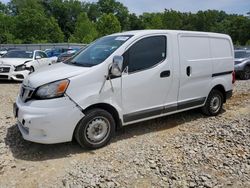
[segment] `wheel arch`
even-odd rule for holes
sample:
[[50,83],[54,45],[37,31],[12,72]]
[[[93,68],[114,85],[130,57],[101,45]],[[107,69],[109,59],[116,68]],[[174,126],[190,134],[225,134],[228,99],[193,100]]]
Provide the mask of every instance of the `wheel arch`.
[[223,101],[225,104],[226,100],[226,91],[223,85],[222,84],[218,84],[214,86],[210,91],[211,93],[212,90],[216,90],[220,91],[223,95]]
[[122,122],[120,118],[119,114],[116,108],[113,106],[109,104],[105,103],[96,103],[98,104],[94,104],[89,106],[83,110],[83,113],[87,113],[86,112],[95,108],[99,108],[105,110],[110,113],[113,117],[115,121],[116,125],[116,129],[117,129],[121,128],[122,124]]

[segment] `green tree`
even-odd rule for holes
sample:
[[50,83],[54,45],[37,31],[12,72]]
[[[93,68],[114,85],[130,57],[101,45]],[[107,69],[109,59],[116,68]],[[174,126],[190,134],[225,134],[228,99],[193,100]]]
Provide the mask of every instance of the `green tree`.
[[119,20],[112,14],[105,14],[98,20],[97,25],[97,29],[99,33],[99,36],[102,36],[118,32],[122,31],[121,30],[121,26]]
[[43,10],[43,8],[42,3],[41,5],[42,0],[11,0],[8,4],[9,9],[11,14],[15,16],[19,14],[20,14],[20,12],[24,9],[30,9]]
[[110,14],[110,13],[116,16],[120,23],[122,31],[123,30],[127,30],[129,27],[129,12],[127,7],[126,7],[121,3],[117,1],[113,0],[99,0],[97,3],[98,6],[101,13]]
[[15,28],[15,19],[12,17],[2,13],[0,13],[0,43],[15,43],[16,41],[15,37],[13,33],[15,29],[14,26]]
[[148,29],[161,29],[163,28],[162,15],[161,13],[143,13],[143,15],[139,17],[141,18],[139,19],[141,19],[143,23],[145,28]]
[[165,29],[181,29],[183,26],[182,14],[179,12],[175,11],[171,9],[172,10],[165,10],[162,16],[162,21],[164,30]]
[[76,23],[76,27],[73,35],[71,35],[70,40],[70,42],[85,43],[89,43],[93,41],[98,35],[97,31],[94,24],[91,22],[85,13],[81,13],[78,18]]
[[75,0],[43,0],[43,2],[42,3],[46,11],[46,14],[49,16],[53,16],[57,21],[58,19],[58,23],[65,36],[65,41],[67,41],[72,33],[74,32],[77,18],[81,12],[86,12],[84,4],[79,1]]
[[55,19],[51,18],[47,18],[43,11],[41,11],[34,9],[23,9],[17,17],[16,24],[16,37],[22,39],[24,43],[28,43],[47,42],[61,42],[62,37],[63,39],[63,34],[60,29],[55,20]]
[[129,15],[129,24],[130,22],[129,29],[132,30],[138,30],[145,29],[145,26],[142,19],[141,19],[135,14],[133,13]]
[[87,5],[86,3],[87,10],[87,14],[90,20],[96,22],[98,19],[102,14],[100,10],[98,5],[94,3],[88,3]]
[[8,14],[9,12],[8,7],[4,4],[1,2],[0,3],[0,13]]

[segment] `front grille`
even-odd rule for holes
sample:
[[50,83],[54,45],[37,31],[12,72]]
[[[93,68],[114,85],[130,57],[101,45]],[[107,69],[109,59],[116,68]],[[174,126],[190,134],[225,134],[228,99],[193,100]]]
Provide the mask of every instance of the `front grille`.
[[8,75],[0,75],[0,79],[8,79]]
[[23,84],[20,91],[20,95],[19,95],[23,102],[27,102],[30,98],[31,100],[32,94],[33,96],[34,89],[26,86],[24,85]]
[[0,67],[0,73],[6,73],[10,72],[10,67]]

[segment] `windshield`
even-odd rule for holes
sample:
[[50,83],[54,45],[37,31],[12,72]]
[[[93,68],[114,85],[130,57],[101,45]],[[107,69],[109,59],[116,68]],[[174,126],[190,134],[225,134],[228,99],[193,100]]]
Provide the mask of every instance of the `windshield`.
[[77,55],[64,63],[67,63],[72,64],[80,66],[89,67],[97,65],[103,62],[104,61],[115,51],[131,37],[133,36],[129,35],[121,35],[119,36],[110,36],[104,37],[99,39],[93,43],[88,47]]
[[235,54],[235,58],[245,58],[250,57],[250,52],[242,51],[236,51]]
[[2,58],[25,58],[29,59],[33,58],[33,52],[31,51],[9,51],[9,52],[5,54]]

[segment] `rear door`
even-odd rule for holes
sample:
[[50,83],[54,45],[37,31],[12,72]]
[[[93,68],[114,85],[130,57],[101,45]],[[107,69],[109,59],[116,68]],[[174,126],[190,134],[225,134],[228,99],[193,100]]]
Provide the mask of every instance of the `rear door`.
[[[148,36],[141,38],[133,43],[127,50],[124,55],[124,72],[122,76],[122,100],[124,119],[124,124],[131,122],[159,115],[163,112],[164,104],[169,93],[171,89],[172,81],[172,72],[171,74],[172,64],[168,61],[167,52],[167,35],[156,35],[152,36]],[[173,98],[169,98],[169,101],[173,102]]]
[[212,79],[212,62],[210,52],[210,44],[209,37],[205,35],[180,34],[178,37],[179,46],[180,66],[180,85],[178,99],[178,108],[179,110],[190,107],[195,106],[202,105],[205,101],[206,97],[209,92],[209,85]]

